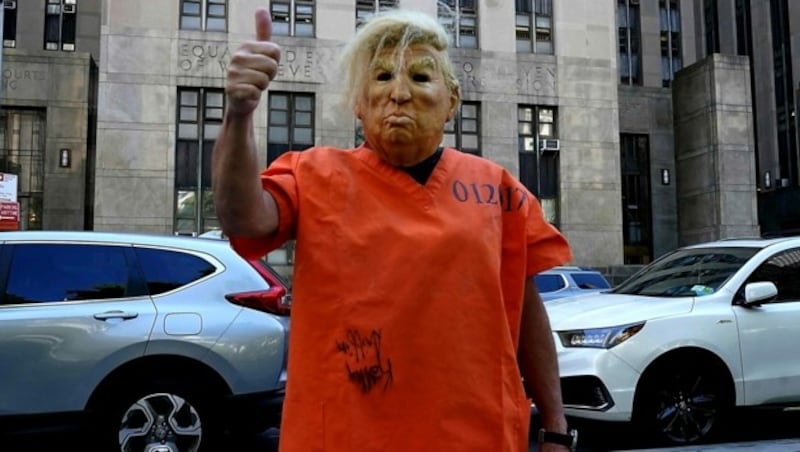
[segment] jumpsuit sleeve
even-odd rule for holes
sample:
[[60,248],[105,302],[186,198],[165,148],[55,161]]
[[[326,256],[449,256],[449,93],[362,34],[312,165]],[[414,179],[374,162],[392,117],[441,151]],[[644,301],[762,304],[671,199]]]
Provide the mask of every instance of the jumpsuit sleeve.
[[229,237],[231,245],[236,252],[247,259],[257,259],[282,245],[286,241],[295,238],[297,216],[298,210],[298,193],[296,175],[297,164],[300,157],[300,152],[291,151],[283,154],[261,173],[260,177],[263,189],[270,193],[276,202],[279,220],[277,230],[268,236],[260,237]]

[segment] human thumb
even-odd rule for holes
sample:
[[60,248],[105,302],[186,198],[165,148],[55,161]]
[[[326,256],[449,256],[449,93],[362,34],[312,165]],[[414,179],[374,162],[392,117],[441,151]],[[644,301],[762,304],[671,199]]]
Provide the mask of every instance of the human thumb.
[[261,41],[267,41],[271,39],[272,27],[271,14],[267,8],[258,8],[255,12],[256,40]]

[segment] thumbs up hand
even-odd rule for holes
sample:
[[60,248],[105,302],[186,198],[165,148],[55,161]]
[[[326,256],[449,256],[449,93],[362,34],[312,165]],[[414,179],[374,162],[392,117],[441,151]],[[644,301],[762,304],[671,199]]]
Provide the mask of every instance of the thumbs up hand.
[[232,55],[227,71],[227,78],[225,88],[228,99],[228,113],[247,116],[255,110],[260,100],[262,92],[267,89],[268,85],[275,78],[280,58],[281,50],[278,45],[270,41],[272,25],[270,11],[265,8],[258,8],[255,12],[255,40],[244,41]]

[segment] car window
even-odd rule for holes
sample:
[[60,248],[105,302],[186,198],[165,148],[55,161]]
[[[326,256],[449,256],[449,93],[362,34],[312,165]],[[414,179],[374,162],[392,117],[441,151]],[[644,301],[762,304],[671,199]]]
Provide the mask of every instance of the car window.
[[75,244],[21,244],[13,247],[9,277],[4,300],[4,304],[31,303],[82,300],[111,299],[128,296],[128,284],[129,276],[124,247],[115,246],[99,246]]
[[705,296],[715,292],[759,250],[755,247],[710,247],[708,248],[693,248],[676,250],[653,262],[615,288],[612,293],[666,297]]
[[572,273],[572,277],[578,287],[582,289],[606,289],[610,288],[610,284],[608,282],[601,274],[593,273]]
[[535,276],[535,282],[538,289],[540,293],[544,293],[556,291],[562,289],[566,286],[564,279],[560,275],[554,274],[540,274]]
[[136,247],[135,251],[145,277],[148,290],[150,295],[157,295],[181,287],[215,272],[215,268],[212,264],[197,256],[177,251]]
[[788,301],[796,301],[800,300],[800,249],[792,249],[777,253],[762,264],[751,274],[745,283],[756,282],[772,282],[777,286],[778,294],[775,302]]

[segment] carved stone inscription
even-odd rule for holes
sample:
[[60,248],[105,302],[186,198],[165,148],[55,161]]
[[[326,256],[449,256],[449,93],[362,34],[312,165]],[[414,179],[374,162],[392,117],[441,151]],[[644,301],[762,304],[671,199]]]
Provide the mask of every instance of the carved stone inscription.
[[462,91],[481,91],[485,88],[487,83],[481,72],[480,68],[470,61],[465,61],[456,66],[457,75]]
[[314,50],[308,49],[284,49],[278,68],[276,79],[279,80],[304,81],[313,81],[315,73],[319,72],[316,66],[317,57]]
[[204,73],[217,67],[221,75],[225,73],[230,57],[230,52],[226,43],[220,42],[190,41],[184,41],[179,43],[178,52],[178,65],[180,70],[187,73]]
[[456,75],[461,86],[462,91],[467,92],[473,91],[482,92],[505,91],[508,86],[515,85],[519,94],[556,96],[556,74],[554,65],[533,63],[503,64],[491,65],[491,62],[476,60],[478,61],[454,61]]
[[[195,41],[181,41],[178,48],[178,69],[186,75],[224,76],[228,66],[232,52],[227,43],[221,42]],[[301,48],[291,49],[283,48],[276,78],[277,80],[313,82],[318,74],[318,67],[316,51],[312,49],[305,49]]]
[[5,91],[15,91],[25,84],[42,81],[46,79],[46,70],[36,70],[24,68],[7,68],[2,71],[2,89]]
[[519,64],[517,70],[518,77],[516,82],[519,94],[551,95],[556,96],[556,77],[555,66],[547,65]]

